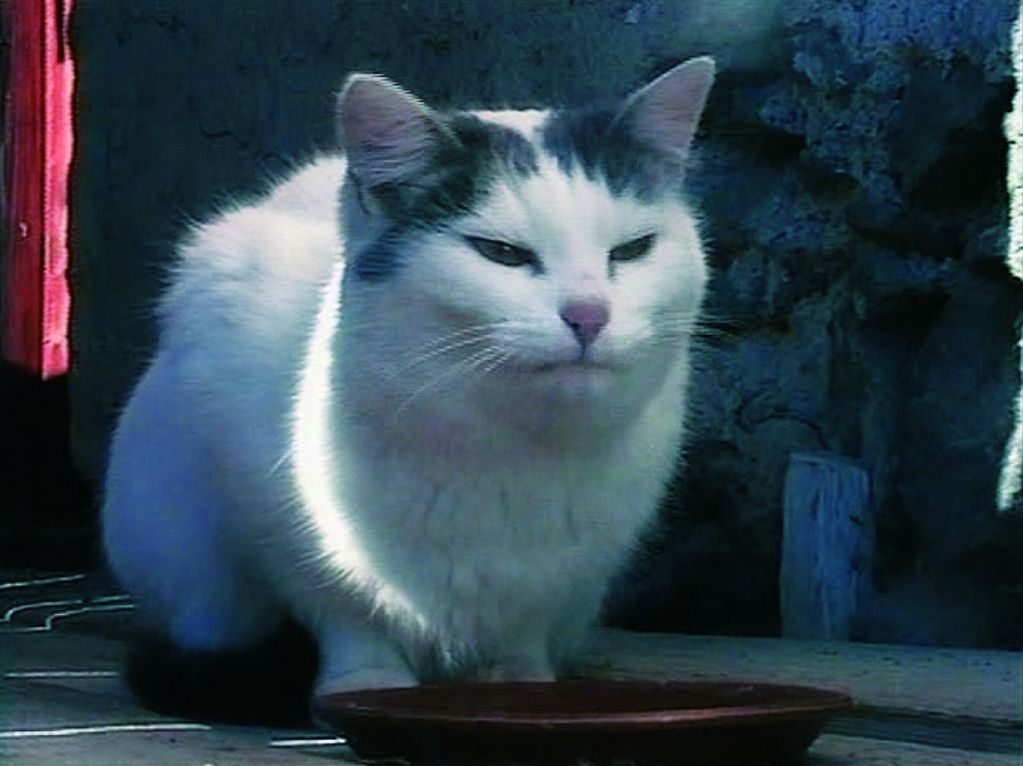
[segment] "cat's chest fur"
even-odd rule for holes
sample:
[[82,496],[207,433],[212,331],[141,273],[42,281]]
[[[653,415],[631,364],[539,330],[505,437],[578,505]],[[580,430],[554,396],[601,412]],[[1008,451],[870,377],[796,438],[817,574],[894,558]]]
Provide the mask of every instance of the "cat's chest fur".
[[506,643],[531,638],[558,613],[593,613],[601,591],[592,586],[611,577],[649,519],[676,456],[677,433],[658,433],[658,426],[670,431],[663,421],[582,460],[574,456],[520,455],[520,460],[497,466],[490,460],[455,457],[436,446],[409,454],[403,449],[369,444],[351,466],[358,479],[340,482],[339,493],[352,512],[351,524],[368,532],[361,540],[372,569],[387,573],[388,588],[415,607],[416,615],[443,641],[469,645],[477,652],[492,652]]
[[658,406],[635,428],[585,454],[558,454],[557,449],[520,449],[513,455],[479,446],[477,455],[460,445],[452,447],[446,433],[432,443],[428,438],[411,447],[406,443],[391,444],[354,431],[349,438],[361,439],[363,447],[351,464],[354,481],[341,476],[339,489],[356,522],[363,516],[381,531],[371,544],[375,553],[404,568],[409,588],[429,577],[429,568],[420,568],[423,558],[435,557],[452,565],[471,565],[491,587],[516,588],[516,581],[502,582],[502,566],[510,559],[522,567],[518,579],[550,582],[537,571],[570,574],[574,568],[605,566],[631,544],[661,492],[675,460],[681,421],[663,418]]

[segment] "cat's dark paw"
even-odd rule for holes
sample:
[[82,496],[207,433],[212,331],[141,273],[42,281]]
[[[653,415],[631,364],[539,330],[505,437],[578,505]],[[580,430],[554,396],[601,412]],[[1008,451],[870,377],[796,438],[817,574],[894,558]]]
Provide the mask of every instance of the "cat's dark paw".
[[384,667],[372,667],[353,670],[342,675],[322,679],[315,685],[314,696],[322,697],[338,693],[371,689],[400,688],[416,686],[418,682],[410,671],[398,668]]
[[129,652],[125,669],[126,681],[139,702],[148,709],[167,715],[209,722],[258,725],[310,726],[309,700],[312,693],[318,660],[316,644],[306,631],[296,624],[288,622],[264,641],[252,647],[228,651],[197,651],[181,649],[163,638],[151,635],[141,636],[135,640]]

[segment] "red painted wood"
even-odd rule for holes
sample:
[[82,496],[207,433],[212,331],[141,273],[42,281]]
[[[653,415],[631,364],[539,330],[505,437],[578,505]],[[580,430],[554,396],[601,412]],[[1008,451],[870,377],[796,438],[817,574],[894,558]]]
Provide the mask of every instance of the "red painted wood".
[[11,40],[6,129],[6,227],[10,234],[4,285],[3,349],[5,358],[45,378],[66,373],[69,365],[68,324],[71,297],[67,282],[68,176],[73,147],[72,114],[73,64],[66,34],[72,0],[9,0],[2,5],[10,17]]

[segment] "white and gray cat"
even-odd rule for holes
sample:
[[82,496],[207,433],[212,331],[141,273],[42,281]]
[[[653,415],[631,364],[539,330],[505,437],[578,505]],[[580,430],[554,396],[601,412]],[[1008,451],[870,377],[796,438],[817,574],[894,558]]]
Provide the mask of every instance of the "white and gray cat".
[[673,473],[683,437],[689,358],[708,274],[695,221],[681,193],[687,156],[715,72],[712,59],[700,57],[674,68],[610,109],[439,113],[381,76],[352,75],[340,96],[338,116],[344,154],[316,159],[258,201],[239,203],[190,233],[163,302],[160,347],[119,419],[110,459],[102,521],[108,560],[152,627],[183,649],[218,650],[255,644],[290,615],[315,636],[321,657],[315,692],[407,685],[434,679],[549,680],[570,661],[596,618],[608,580],[630,554]]

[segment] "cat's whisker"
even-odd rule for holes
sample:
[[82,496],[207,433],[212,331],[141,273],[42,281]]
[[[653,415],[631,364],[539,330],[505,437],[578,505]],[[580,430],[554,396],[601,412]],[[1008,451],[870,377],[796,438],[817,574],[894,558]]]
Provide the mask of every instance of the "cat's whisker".
[[467,326],[451,332],[441,335],[429,340],[423,344],[423,348],[428,348],[438,344],[442,344],[449,341],[468,335],[475,335],[482,334],[494,327],[494,323],[489,322]]
[[513,351],[505,349],[497,354],[489,361],[484,361],[480,364],[474,365],[476,369],[474,374],[470,380],[473,383],[477,383],[516,356]]
[[267,477],[273,477],[289,462],[293,455],[294,449],[289,445],[289,446],[279,458],[271,465],[267,471]]
[[489,343],[489,337],[482,335],[478,337],[471,337],[453,341],[424,353],[419,354],[399,367],[387,373],[386,377],[393,379],[402,375],[411,369],[439,356],[481,343]]
[[492,342],[494,332],[500,330],[524,330],[529,329],[528,323],[505,320],[474,325],[435,338],[424,344],[420,353],[397,368],[387,373],[387,379],[395,379],[417,366],[443,355],[479,344]]
[[464,382],[468,384],[474,383],[486,375],[494,366],[500,364],[512,355],[510,351],[496,347],[492,347],[479,354],[460,370],[465,373]]
[[659,317],[659,321],[665,323],[705,324],[706,322],[705,318],[701,316],[694,316],[690,314],[678,314],[672,313]]
[[496,353],[501,351],[491,345],[474,353],[438,374],[419,387],[395,409],[394,414],[396,416],[404,412],[409,406],[426,393],[433,390],[438,386],[472,367],[476,363],[488,360]]
[[500,368],[506,365],[506,363],[515,358],[514,354],[509,353],[505,356],[496,360],[485,368],[479,378],[479,379],[488,376]]
[[670,318],[657,324],[657,335],[672,335],[707,338],[729,337],[734,334],[726,327],[708,325],[702,319],[694,318],[682,318],[674,319]]
[[698,340],[713,337],[719,337],[715,334],[701,332],[699,328],[659,328],[659,330],[650,336],[650,342],[658,342],[665,341],[673,343]]

